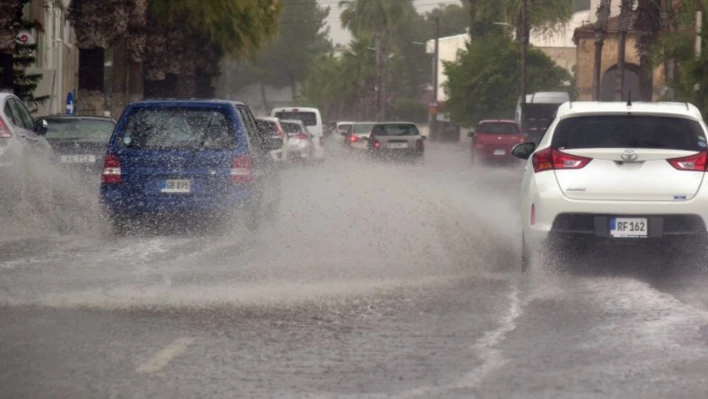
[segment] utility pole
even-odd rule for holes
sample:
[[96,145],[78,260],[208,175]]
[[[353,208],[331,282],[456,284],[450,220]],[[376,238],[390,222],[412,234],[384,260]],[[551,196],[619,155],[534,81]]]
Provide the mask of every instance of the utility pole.
[[439,17],[435,17],[435,26],[434,49],[433,85],[433,102],[435,106],[435,111],[431,117],[430,124],[430,134],[431,140],[436,141],[438,137],[437,109],[438,105],[438,80],[439,70],[438,72],[439,64],[439,47],[440,25],[440,21]]
[[520,84],[521,97],[520,102],[522,105],[526,103],[526,73],[527,51],[529,40],[528,17],[528,0],[522,0],[521,19],[521,41]]

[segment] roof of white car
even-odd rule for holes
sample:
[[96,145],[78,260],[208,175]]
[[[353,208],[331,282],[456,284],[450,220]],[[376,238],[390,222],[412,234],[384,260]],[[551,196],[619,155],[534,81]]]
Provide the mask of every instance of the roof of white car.
[[638,114],[672,115],[697,119],[702,120],[701,112],[693,105],[688,103],[668,102],[633,102],[629,104],[626,102],[567,102],[559,106],[556,116],[558,118],[562,118],[586,114],[623,114],[627,113]]

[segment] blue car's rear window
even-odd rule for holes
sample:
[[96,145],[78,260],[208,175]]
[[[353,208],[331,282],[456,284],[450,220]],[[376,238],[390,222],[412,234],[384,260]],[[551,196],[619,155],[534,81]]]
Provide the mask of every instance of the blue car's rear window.
[[151,108],[137,108],[128,114],[125,125],[118,138],[118,145],[124,148],[137,149],[233,149],[237,142],[236,136],[231,118],[225,109],[215,108],[179,107],[162,106]]

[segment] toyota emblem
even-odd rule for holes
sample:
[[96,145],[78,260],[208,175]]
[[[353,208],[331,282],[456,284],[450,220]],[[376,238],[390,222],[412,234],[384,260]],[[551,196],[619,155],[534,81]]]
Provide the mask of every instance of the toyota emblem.
[[621,155],[622,160],[627,161],[636,161],[638,157],[637,153],[634,150],[630,149],[626,149]]

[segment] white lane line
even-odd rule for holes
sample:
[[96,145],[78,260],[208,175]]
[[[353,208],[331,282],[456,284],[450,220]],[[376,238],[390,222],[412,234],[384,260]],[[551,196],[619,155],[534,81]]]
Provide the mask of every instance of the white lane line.
[[194,338],[189,337],[177,338],[164,348],[158,352],[145,363],[139,366],[135,371],[139,373],[153,373],[159,371],[169,364],[169,362],[181,354],[194,342]]
[[475,388],[492,372],[499,369],[505,365],[507,361],[500,350],[496,347],[505,339],[506,335],[516,329],[516,320],[522,313],[522,306],[517,286],[513,285],[509,295],[509,308],[506,315],[501,321],[501,325],[495,330],[489,331],[480,338],[473,346],[479,353],[480,357],[483,359],[481,365],[461,379],[457,384],[457,388]]

